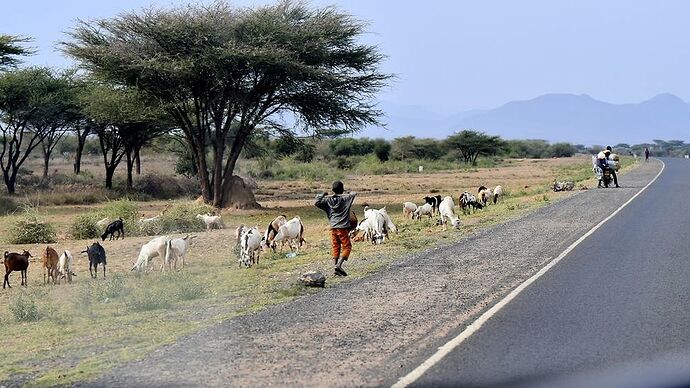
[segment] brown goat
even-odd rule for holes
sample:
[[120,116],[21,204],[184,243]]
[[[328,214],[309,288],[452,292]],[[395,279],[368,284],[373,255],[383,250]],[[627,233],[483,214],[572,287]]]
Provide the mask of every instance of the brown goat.
[[13,271],[21,271],[21,285],[26,286],[28,285],[27,276],[27,269],[29,265],[29,258],[33,257],[28,251],[24,250],[22,254],[16,253],[10,253],[6,251],[4,254],[4,264],[6,271],[4,278],[3,286],[3,290],[7,284],[7,287],[11,288],[9,281],[9,274]]
[[49,246],[47,246],[42,254],[42,262],[44,269],[44,284],[45,284],[52,279],[53,284],[56,284],[57,280],[58,267],[59,257],[57,251]]

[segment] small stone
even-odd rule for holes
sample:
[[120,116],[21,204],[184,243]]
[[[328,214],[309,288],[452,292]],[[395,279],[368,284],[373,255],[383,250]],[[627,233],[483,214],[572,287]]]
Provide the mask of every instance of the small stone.
[[311,287],[325,287],[325,283],[326,279],[325,275],[319,271],[311,271],[306,273],[305,273],[300,277],[300,281],[306,286]]

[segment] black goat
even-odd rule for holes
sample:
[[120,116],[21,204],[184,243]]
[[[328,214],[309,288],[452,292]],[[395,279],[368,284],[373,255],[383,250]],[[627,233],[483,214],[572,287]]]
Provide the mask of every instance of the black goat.
[[107,267],[106,254],[104,249],[98,242],[94,242],[93,244],[84,251],[80,252],[88,254],[89,264],[89,270],[92,278],[97,278],[97,268],[98,264],[103,264],[103,277],[106,278],[106,265]]
[[[114,221],[107,225],[104,232],[101,237],[103,241],[110,235],[110,240],[113,240],[113,236],[117,240],[121,235],[123,240],[125,235],[124,229],[124,225],[123,220],[124,219],[120,218]],[[115,232],[118,232],[117,237],[115,237]]]
[[28,285],[27,276],[27,269],[29,265],[29,258],[33,256],[27,251],[25,249],[22,254],[16,253],[10,253],[6,251],[4,254],[4,264],[6,271],[4,278],[3,286],[3,290],[7,284],[7,287],[11,288],[9,281],[9,274],[13,271],[21,271],[21,285],[26,286]]

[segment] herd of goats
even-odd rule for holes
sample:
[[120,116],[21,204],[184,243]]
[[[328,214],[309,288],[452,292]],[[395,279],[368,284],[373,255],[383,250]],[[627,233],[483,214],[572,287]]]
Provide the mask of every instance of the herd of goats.
[[[271,249],[275,251],[281,243],[281,251],[286,243],[295,255],[304,243],[304,226],[299,215],[288,221],[285,215],[280,215],[269,224],[264,233],[260,232],[258,226],[248,227],[241,225],[236,229],[237,248],[239,249],[239,265],[249,267],[258,263],[260,252]],[[193,240],[197,236],[189,235],[178,238],[167,236],[156,237],[142,246],[138,257],[131,270],[146,271],[154,258],[161,258],[160,270],[170,269],[175,271],[179,260],[183,269],[186,255]],[[369,241],[375,244],[382,244],[390,233],[397,230],[385,207],[380,209],[372,209],[365,205],[364,219],[359,222],[353,210],[350,215],[350,237],[355,241]],[[424,197],[424,204],[418,206],[410,201],[402,204],[403,217],[417,221],[426,215],[429,219],[439,215],[438,223],[445,231],[449,224],[454,228],[460,228],[461,223],[459,218],[455,213],[455,204],[451,196],[435,196]],[[73,256],[69,250],[64,250],[61,255],[52,247],[48,246],[42,251],[41,260],[44,271],[44,283],[72,282],[72,277],[76,275],[73,270]],[[464,215],[482,208],[492,202],[496,205],[505,193],[500,185],[492,190],[484,186],[480,186],[476,196],[466,191],[459,197],[459,205]],[[27,286],[27,271],[32,254],[26,250],[21,253],[4,252],[4,264],[6,272],[4,277],[3,288],[10,287],[9,276],[13,271],[21,272],[21,285]],[[88,255],[90,276],[96,279],[98,272],[98,265],[102,265],[105,278],[107,262],[105,248],[97,240],[80,253]],[[122,218],[109,222],[108,218],[97,222],[98,227],[105,225],[104,233],[100,236],[102,240],[124,238],[124,222]],[[205,224],[207,230],[224,227],[220,215],[200,214],[196,216]],[[139,220],[141,222],[155,222],[155,218]]]

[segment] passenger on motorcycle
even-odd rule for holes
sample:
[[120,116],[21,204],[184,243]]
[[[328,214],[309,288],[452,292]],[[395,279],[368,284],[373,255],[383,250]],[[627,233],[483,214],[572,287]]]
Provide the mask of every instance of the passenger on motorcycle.
[[[614,182],[616,188],[619,188],[617,177],[615,169],[610,167],[609,162],[609,158],[611,154],[612,150],[611,146],[607,146],[606,149],[598,153],[597,157],[597,161],[602,171],[606,171],[608,169],[613,178]],[[603,175],[602,178],[599,180],[598,187],[601,187],[602,183]]]

